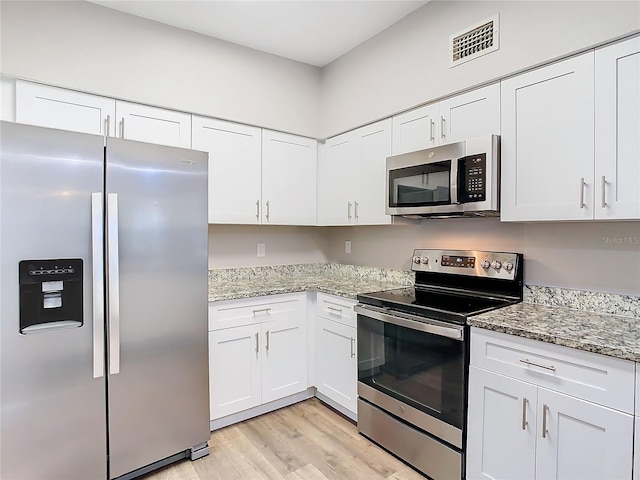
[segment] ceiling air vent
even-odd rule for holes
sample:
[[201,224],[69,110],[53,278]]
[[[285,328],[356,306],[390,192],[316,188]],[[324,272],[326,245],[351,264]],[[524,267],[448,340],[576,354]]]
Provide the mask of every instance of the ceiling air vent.
[[449,64],[450,68],[491,52],[498,50],[499,46],[498,13],[496,15],[474,25],[460,32],[454,34],[450,36],[450,49]]

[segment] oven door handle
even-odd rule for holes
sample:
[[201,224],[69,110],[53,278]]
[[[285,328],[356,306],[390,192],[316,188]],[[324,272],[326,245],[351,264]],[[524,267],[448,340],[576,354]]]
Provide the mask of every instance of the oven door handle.
[[464,327],[462,326],[448,324],[434,320],[409,314],[393,312],[392,314],[380,309],[359,304],[354,307],[355,312],[362,315],[373,319],[403,327],[453,339],[459,341],[464,341]]

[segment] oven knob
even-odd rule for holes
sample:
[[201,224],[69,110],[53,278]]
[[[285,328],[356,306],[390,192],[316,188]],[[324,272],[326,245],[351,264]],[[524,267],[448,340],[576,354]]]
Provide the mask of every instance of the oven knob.
[[420,258],[420,263],[424,264],[428,264],[429,260],[428,257],[423,257],[425,256],[421,257]]
[[481,264],[482,268],[484,269],[488,269],[490,266],[491,265],[489,261],[485,259]]
[[413,259],[413,263],[418,264],[420,263],[420,257],[416,256],[414,256]]
[[502,263],[499,261],[495,260],[491,265],[495,270],[500,270],[501,266],[502,268]]
[[510,272],[511,271],[514,269],[514,266],[512,262],[507,262],[504,266],[505,270]]

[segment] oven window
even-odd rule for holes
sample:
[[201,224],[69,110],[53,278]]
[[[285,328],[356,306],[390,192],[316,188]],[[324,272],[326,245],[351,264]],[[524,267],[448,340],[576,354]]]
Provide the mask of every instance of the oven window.
[[447,204],[451,204],[450,195],[450,183],[451,161],[447,160],[416,166],[390,170],[389,177],[390,207],[412,207]]
[[358,380],[373,388],[399,400],[458,428],[463,428],[466,375],[464,366],[465,352],[464,342],[379,321],[358,314]]

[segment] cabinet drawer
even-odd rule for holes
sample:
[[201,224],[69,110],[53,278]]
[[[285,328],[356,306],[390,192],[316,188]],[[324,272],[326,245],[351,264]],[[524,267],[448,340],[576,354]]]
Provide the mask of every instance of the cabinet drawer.
[[305,314],[306,304],[306,293],[297,293],[295,294],[274,295],[238,300],[229,300],[209,303],[209,331],[265,322],[285,319],[289,317],[295,318]]
[[317,315],[321,317],[335,321],[349,326],[356,327],[356,314],[353,308],[357,303],[355,300],[348,299],[331,295],[321,293],[317,293]]
[[472,328],[471,339],[471,364],[498,373],[505,375],[628,413],[633,413],[634,403],[634,371],[635,367],[633,362],[506,334],[476,328]]

